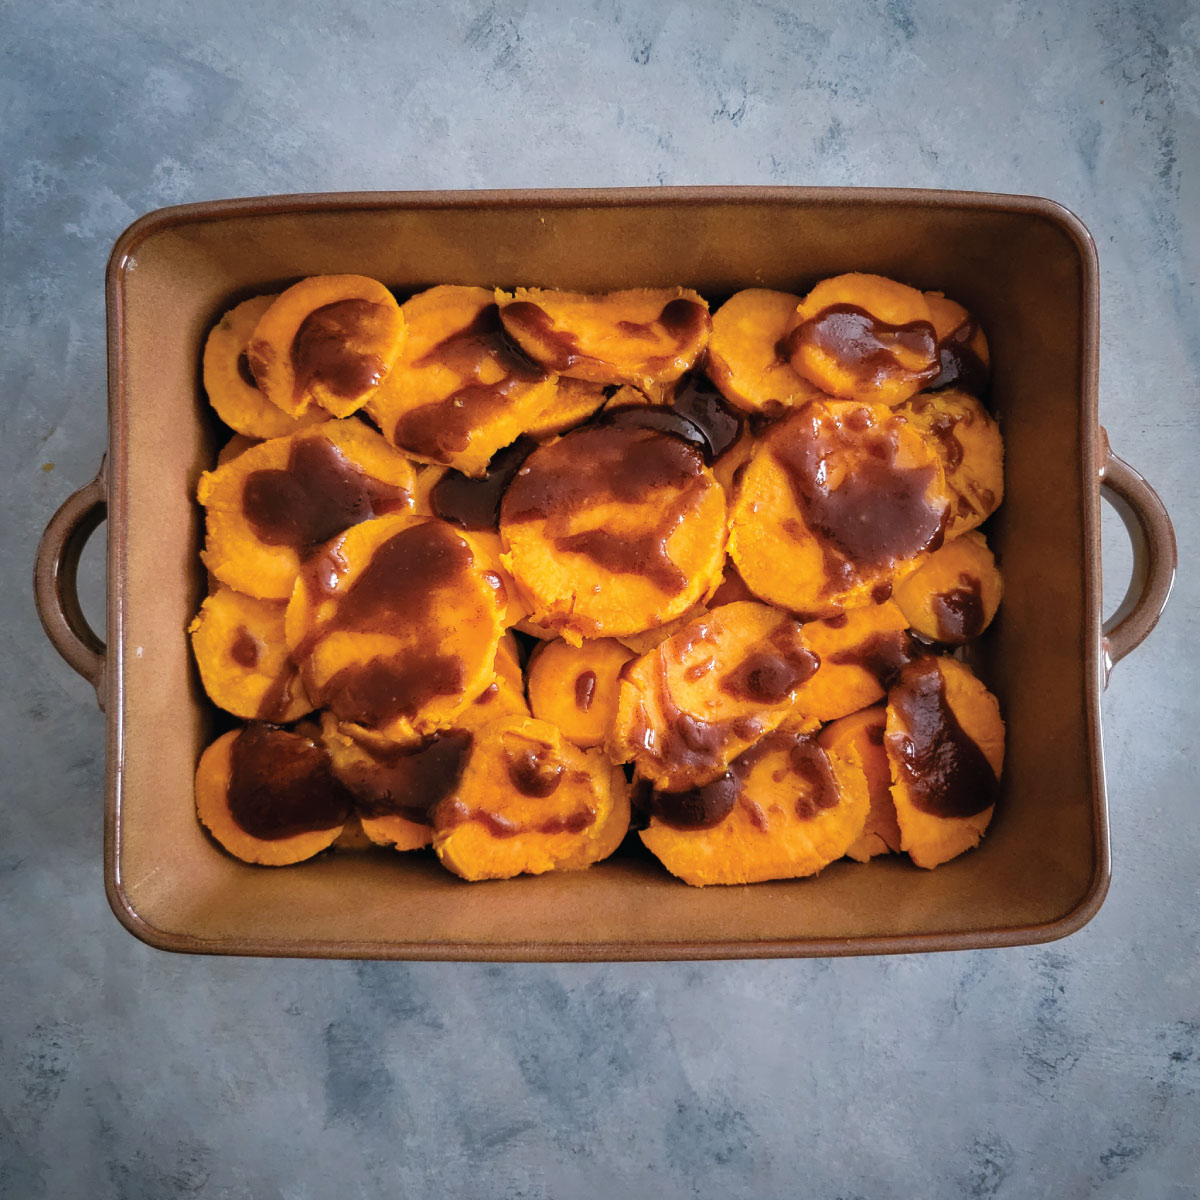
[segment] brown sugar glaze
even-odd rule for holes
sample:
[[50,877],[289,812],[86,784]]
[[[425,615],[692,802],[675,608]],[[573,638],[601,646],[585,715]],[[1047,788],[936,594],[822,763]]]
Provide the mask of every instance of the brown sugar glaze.
[[381,306],[362,299],[348,299],[320,307],[309,314],[297,330],[290,352],[294,374],[294,395],[297,400],[305,396],[314,384],[321,384],[339,398],[352,399],[379,385],[387,372],[387,364],[376,354],[354,350],[349,343],[357,339],[364,324],[382,310]]
[[886,734],[886,743],[896,760],[915,807],[938,818],[966,818],[995,805],[999,790],[998,780],[981,748],[961,727],[946,699],[945,681],[934,659],[922,659],[905,668],[898,685],[889,693],[889,705],[895,712],[903,728]]
[[597,684],[597,676],[595,671],[589,669],[580,673],[576,680],[574,690],[576,708],[585,713],[589,711],[593,701]]
[[233,743],[227,801],[231,817],[247,833],[262,840],[278,840],[309,832],[334,828],[346,822],[353,805],[353,797],[332,774],[329,754],[324,747],[302,734],[252,722],[239,732]]
[[312,554],[320,545],[358,523],[409,507],[409,494],[405,489],[377,481],[342,453],[336,445],[318,433],[293,439],[286,468],[254,470],[245,480],[242,493],[242,511],[255,534],[264,544],[289,546],[303,558]]
[[963,571],[959,576],[959,586],[945,593],[935,595],[932,599],[932,609],[937,627],[938,640],[948,643],[961,643],[979,636],[985,625],[985,615],[982,598],[982,586],[979,579]]
[[259,641],[245,625],[238,627],[229,649],[230,657],[235,664],[247,670],[252,670],[257,666],[260,656],[261,645]]
[[430,491],[430,504],[435,515],[469,530],[495,530],[499,524],[501,500],[512,479],[537,444],[532,438],[523,435],[510,445],[497,452],[489,462],[486,474],[480,478],[471,478],[454,469],[447,470]]
[[371,757],[370,765],[357,763],[352,766],[335,768],[338,779],[353,794],[355,809],[360,817],[371,819],[396,816],[421,824],[429,823],[431,809],[457,788],[472,745],[472,734],[463,730],[437,733],[416,746],[360,747]]
[[989,378],[989,368],[973,348],[972,342],[979,328],[974,318],[969,317],[937,344],[939,373],[926,385],[928,390],[938,390],[951,387],[960,389],[981,397],[987,389]]

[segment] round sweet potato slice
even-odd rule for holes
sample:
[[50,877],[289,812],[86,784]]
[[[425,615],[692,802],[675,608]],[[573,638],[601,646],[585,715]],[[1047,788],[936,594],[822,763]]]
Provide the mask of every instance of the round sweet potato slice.
[[503,560],[529,604],[534,622],[553,628],[575,645],[584,637],[620,636],[642,631],[677,618],[716,586],[725,551],[725,497],[699,452],[676,437],[639,428],[589,427],[571,432],[533,452],[510,483],[502,502],[500,532],[507,551]]
[[483,474],[494,454],[531,428],[547,423],[558,395],[556,377],[514,351],[505,340],[494,295],[484,288],[444,285],[427,290],[406,301],[402,308],[408,331],[405,345],[390,375],[371,400],[367,410],[389,440],[419,461],[451,466],[472,477]]
[[411,510],[414,479],[412,464],[363,422],[334,420],[317,428],[255,445],[233,460],[201,476],[197,497],[206,510],[207,543],[201,558],[215,578],[241,592],[263,599],[288,601],[302,562],[346,528],[373,517]]
[[819,668],[819,662],[805,644],[800,622],[757,602],[739,602],[712,610],[622,669],[610,754],[614,761],[634,762],[638,775],[667,790],[681,790],[707,783],[727,770],[731,761],[788,717],[798,690]]
[[511,878],[517,875],[584,868],[614,852],[628,830],[630,816],[628,786],[621,771],[599,751],[584,751],[565,739],[554,725],[530,718],[508,717],[474,731],[472,747],[456,790],[434,808],[434,845],[441,862],[450,870],[468,880]]
[[868,787],[861,768],[822,748],[812,737],[779,731],[768,735],[733,761],[727,774],[701,788],[679,793],[651,792],[648,804],[651,814],[650,824],[640,835],[643,842],[671,873],[693,886],[739,884],[812,875],[843,855],[861,834],[869,809]]
[[527,683],[530,708],[534,716],[557,726],[570,741],[584,749],[603,746],[611,735],[616,715],[620,672],[635,654],[615,639],[588,639],[578,648],[560,639],[537,646],[528,664]]
[[290,657],[284,634],[285,603],[257,600],[226,587],[220,587],[206,599],[189,627],[194,654],[207,695],[221,708],[242,719],[286,723],[297,720],[313,707],[298,676],[298,671]]
[[608,390],[604,384],[564,377],[556,377],[554,390],[548,397],[542,410],[523,431],[532,438],[543,439],[561,434],[593,417],[608,402]]
[[793,369],[823,392],[835,397],[894,405],[903,402],[939,375],[938,342],[928,301],[919,290],[878,275],[852,273],[821,281],[805,298],[795,312],[785,341]]
[[933,868],[977,845],[991,820],[999,790],[999,780],[1003,762],[1005,732],[997,701],[965,665],[952,658],[928,658],[909,664],[888,696],[885,742],[893,780],[892,792],[903,848],[918,867]]
[[629,384],[655,396],[695,365],[705,348],[711,326],[707,303],[698,293],[682,288],[660,289],[635,289],[598,294],[518,288],[514,295],[496,292],[505,329],[531,359],[557,374],[604,384]]
[[217,466],[222,466],[234,460],[247,450],[260,443],[260,439],[253,438],[240,434],[234,434],[225,444],[218,453],[217,460]]
[[891,790],[891,768],[884,744],[886,706],[877,705],[833,721],[820,731],[818,741],[826,750],[848,763],[859,763],[868,784],[870,807],[862,833],[846,850],[847,856],[860,862],[868,862],[872,857],[901,851],[901,837]]
[[307,563],[295,587],[285,619],[287,640],[311,698],[344,720],[365,726],[400,743],[452,725],[455,717],[493,682],[505,601],[502,584],[465,534],[444,522],[400,516],[382,518],[353,527]]
[[973,531],[946,543],[896,589],[895,600],[909,625],[926,639],[948,645],[960,645],[980,635],[994,618],[1002,597],[1002,579],[994,558],[982,534]]
[[1004,447],[999,427],[976,397],[959,390],[948,389],[940,392],[923,393],[897,410],[932,444],[941,460],[953,503],[946,537],[955,538],[981,524],[1002,502],[1004,491]]
[[297,416],[292,416],[270,401],[259,388],[251,371],[247,348],[258,322],[278,296],[264,295],[247,300],[225,313],[209,333],[203,353],[202,372],[205,391],[213,408],[222,421],[238,433],[254,439],[265,439],[286,436],[298,430],[330,420],[332,415],[319,407],[311,407]]
[[260,317],[246,348],[251,373],[260,391],[284,413],[297,418],[315,405],[338,417],[349,417],[363,406],[388,375],[405,340],[405,322],[399,306],[387,287],[372,278],[356,275],[328,275],[306,278],[281,293]]
[[795,371],[790,362],[784,340],[800,302],[800,297],[786,292],[755,288],[739,291],[722,304],[712,318],[712,330],[706,353],[706,372],[730,403],[747,412],[760,412],[774,417],[788,408],[798,407],[822,394],[818,387]]
[[885,406],[841,401],[814,401],[770,427],[741,474],[730,515],[729,554],[746,585],[762,599],[808,617],[826,617],[889,596],[895,582],[917,568],[943,541],[951,507],[941,461],[929,443],[899,413]]
[[303,861],[325,850],[336,841],[351,813],[353,799],[332,774],[329,754],[316,738],[316,726],[288,731],[266,725],[255,724],[223,734],[205,750],[198,765],[195,783],[196,810],[200,821],[227,851],[246,862],[279,867]]
[[925,292],[938,343],[939,373],[926,387],[930,390],[952,387],[979,396],[986,390],[989,378],[990,354],[986,336],[974,317],[961,305],[938,292]]

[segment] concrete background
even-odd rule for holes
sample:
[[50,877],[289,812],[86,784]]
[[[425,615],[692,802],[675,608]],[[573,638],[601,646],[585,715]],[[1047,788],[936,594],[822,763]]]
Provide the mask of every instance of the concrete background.
[[[1195,291],[1200,255],[1200,12],[1193,0],[957,5],[944,0],[856,0],[812,8],[756,1],[397,4],[0,0],[0,484],[3,823],[0,850],[0,1194],[15,1197],[285,1197],[462,1195],[508,1197],[1180,1197],[1200,1195],[1200,968],[1197,963],[1197,562],[1200,339]],[[186,959],[145,949],[118,926],[105,905],[100,870],[104,722],[89,694],[41,637],[28,581],[37,536],[59,501],[93,474],[106,442],[102,270],[112,239],[139,213],[182,200],[303,190],[764,182],[957,187],[1051,195],[1078,212],[1094,232],[1103,265],[1102,417],[1115,447],[1154,482],[1176,519],[1184,568],[1169,612],[1149,643],[1117,669],[1104,703],[1115,869],[1109,901],[1084,932],[1047,948],[877,960],[560,967],[355,964]],[[1122,592],[1130,557],[1118,522],[1105,519],[1112,608]],[[101,619],[103,544],[84,563],[89,610]]]

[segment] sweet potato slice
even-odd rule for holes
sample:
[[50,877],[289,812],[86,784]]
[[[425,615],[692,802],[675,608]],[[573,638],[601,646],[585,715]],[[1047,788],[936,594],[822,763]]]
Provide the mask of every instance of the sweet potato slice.
[[285,436],[304,428],[331,420],[331,414],[320,407],[310,407],[297,416],[290,415],[268,399],[259,388],[251,371],[247,348],[258,322],[278,296],[265,294],[243,302],[224,314],[208,335],[203,353],[202,366],[203,384],[211,405],[222,421],[238,433],[254,439],[266,439]]
[[786,292],[755,288],[739,291],[722,304],[712,317],[712,331],[706,353],[706,372],[730,403],[747,412],[759,412],[774,416],[788,408],[797,407],[822,394],[818,387],[795,371],[789,360],[785,339],[800,303],[800,297]]
[[844,854],[860,835],[869,810],[868,784],[857,764],[844,761],[837,753],[827,752],[812,737],[779,731],[768,735],[733,761],[727,774],[703,787],[680,793],[652,792],[648,801],[652,819],[640,838],[670,872],[693,886],[738,884],[811,875]]
[[978,844],[993,815],[1003,761],[1005,732],[997,701],[965,665],[951,658],[926,658],[909,665],[888,697],[885,743],[893,781],[892,790],[903,848],[917,866],[932,869]]
[[226,587],[220,587],[206,599],[189,627],[195,657],[207,695],[220,707],[242,719],[287,723],[298,719],[313,708],[298,676],[298,671],[290,657],[284,634],[285,603],[256,600]]
[[492,683],[505,603],[502,584],[470,541],[469,536],[444,522],[400,516],[382,518],[352,527],[307,563],[295,587],[284,621],[287,639],[311,698],[343,720],[366,726],[397,742],[451,726],[456,716]]
[[368,412],[389,440],[419,461],[451,466],[472,477],[483,473],[494,454],[529,429],[546,423],[558,395],[555,376],[515,352],[504,338],[493,294],[483,288],[445,285],[418,294],[401,306],[408,330],[405,345],[389,377],[369,401]]
[[661,387],[678,379],[697,362],[707,342],[711,324],[706,301],[697,293],[683,288],[637,289],[598,294],[518,288],[513,296],[497,291],[505,330],[533,360],[557,374],[604,384],[629,384],[653,395],[661,395]]
[[739,602],[712,610],[622,669],[610,755],[615,761],[634,762],[638,775],[667,790],[681,790],[707,783],[727,771],[730,762],[765,734],[776,728],[789,713],[798,688],[818,669],[818,661],[803,642],[801,625],[784,614],[756,602]]
[[700,601],[676,618],[660,625],[656,625],[637,633],[623,634],[616,639],[636,657],[642,656],[710,610],[705,601]]
[[331,275],[306,278],[281,293],[259,319],[246,350],[253,379],[268,400],[290,416],[297,417],[315,405],[338,417],[348,417],[362,407],[387,377],[405,340],[405,318],[390,291],[377,281],[360,275]]
[[527,673],[527,684],[530,708],[534,716],[557,726],[566,738],[583,749],[603,746],[611,735],[616,715],[620,670],[634,657],[633,652],[614,639],[590,639],[577,648],[560,639],[538,646],[530,660]]
[[949,389],[939,392],[922,393],[897,410],[931,443],[941,460],[953,501],[946,538],[955,538],[981,524],[1002,502],[1004,491],[1004,447],[999,427],[977,398],[962,391]]
[[541,411],[531,422],[524,431],[530,437],[541,439],[559,435],[594,416],[608,402],[608,390],[604,384],[557,376],[554,390],[548,397]]
[[206,510],[207,540],[202,559],[215,578],[244,593],[263,599],[288,601],[302,562],[347,528],[372,517],[411,510],[414,475],[411,463],[365,424],[356,420],[330,422],[315,429],[261,443],[200,478],[197,497]]
[[827,394],[844,399],[897,405],[928,385],[939,373],[938,342],[928,301],[919,290],[878,275],[851,273],[822,281],[803,299],[792,319],[786,342],[790,363],[797,373]]
[[195,784],[196,809],[200,821],[227,851],[246,862],[270,866],[288,865],[313,857],[336,841],[350,815],[353,799],[332,774],[328,753],[315,737],[316,727],[291,732],[264,725],[255,724],[223,734],[204,751],[197,769]]
[[621,636],[666,623],[683,613],[716,585],[724,555],[725,497],[699,453],[680,439],[645,429],[586,427],[538,448],[525,462],[509,486],[502,503],[500,530],[506,551],[503,561],[530,605],[534,622],[554,628],[575,645],[584,637]]
[[234,460],[247,450],[260,443],[260,439],[253,438],[240,434],[234,434],[225,444],[218,453],[217,460],[217,466],[222,466]]
[[943,540],[951,506],[940,458],[902,415],[887,407],[843,401],[814,401],[770,427],[741,474],[730,516],[729,554],[747,586],[764,600],[809,617],[824,617],[889,596],[894,583],[918,567]]
[[581,869],[612,854],[627,832],[630,818],[628,787],[622,773],[599,751],[583,751],[564,738],[554,725],[529,718],[502,718],[474,732],[473,744],[456,791],[434,808],[434,846],[444,866],[467,880],[500,879],[555,870]]
[[989,346],[984,332],[972,315],[961,305],[938,292],[925,292],[938,343],[939,373],[926,387],[930,390],[952,387],[979,396],[985,391],[988,383],[990,360]]
[[891,790],[891,769],[884,743],[886,707],[877,705],[841,718],[825,726],[820,732],[818,740],[825,749],[848,763],[857,762],[863,771],[868,785],[870,807],[862,833],[846,851],[847,856],[860,862],[868,862],[872,857],[901,851],[901,837]]
[[909,625],[928,640],[948,645],[962,644],[980,635],[992,621],[1001,601],[1002,579],[994,558],[982,534],[974,531],[946,543],[896,589],[895,600]]

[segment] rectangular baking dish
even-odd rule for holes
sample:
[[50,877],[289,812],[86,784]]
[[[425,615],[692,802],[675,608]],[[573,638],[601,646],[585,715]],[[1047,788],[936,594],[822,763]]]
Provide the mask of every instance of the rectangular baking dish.
[[[116,243],[108,269],[110,443],[106,469],[59,510],[41,545],[36,586],[45,627],[66,658],[93,681],[109,716],[104,878],[113,911],[132,933],[160,949],[288,956],[514,960],[682,959],[924,951],[1047,941],[1078,929],[1099,909],[1110,879],[1099,709],[1107,665],[1145,637],[1165,602],[1175,558],[1169,520],[1144,480],[1109,452],[1097,423],[1098,271],[1094,244],[1079,220],[1050,200],[973,193],[852,189],[701,188],[580,191],[352,194],[235,200],[164,209],[137,220]],[[929,873],[900,860],[833,864],[815,879],[696,891],[672,879],[650,858],[628,850],[588,871],[467,886],[424,855],[346,851],[279,871],[248,867],[224,854],[201,831],[192,806],[192,774],[213,722],[191,661],[185,631],[205,592],[196,480],[216,454],[215,429],[197,379],[207,329],[232,303],[316,273],[364,273],[406,292],[438,283],[528,285],[584,290],[683,284],[713,296],[756,285],[801,292],[822,277],[852,270],[877,272],[955,297],[979,317],[992,343],[994,400],[1007,445],[1007,497],[989,532],[1005,574],[1006,601],[980,649],[980,671],[999,697],[1009,730],[1002,802],[982,848]],[[1131,515],[1142,571],[1107,645],[1102,632],[1098,495],[1103,477]],[[73,593],[80,544],[105,514],[109,522],[107,649],[85,626]]]

